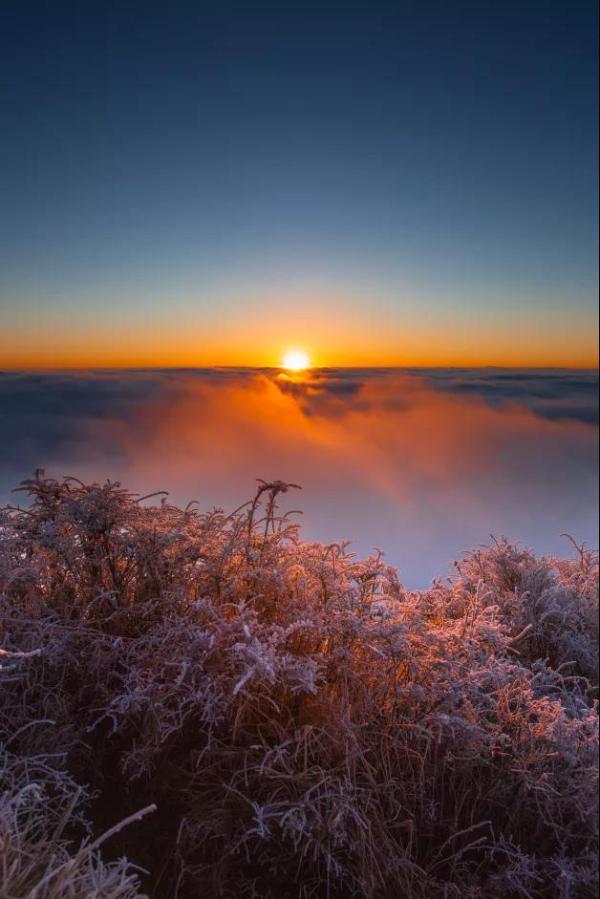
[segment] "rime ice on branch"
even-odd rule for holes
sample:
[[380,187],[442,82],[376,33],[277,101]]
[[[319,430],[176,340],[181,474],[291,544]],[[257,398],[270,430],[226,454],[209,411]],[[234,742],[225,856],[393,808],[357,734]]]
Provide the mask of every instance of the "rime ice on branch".
[[[294,484],[261,482],[253,500],[232,513],[178,509],[163,498],[155,506],[112,482],[102,485],[46,479],[41,472],[22,485],[31,500],[26,509],[5,508],[0,517],[0,740],[6,745],[5,788],[8,799],[0,808],[0,895],[62,897],[49,886],[69,882],[69,896],[82,899],[103,864],[95,848],[107,834],[102,853],[127,856],[147,870],[144,888],[158,896],[348,897],[533,897],[592,896],[596,884],[597,642],[597,556],[577,544],[574,559],[539,558],[502,540],[463,558],[451,579],[419,592],[406,591],[379,554],[358,561],[345,544],[304,543],[290,513],[279,512],[278,501]],[[53,814],[64,815],[61,796],[77,794],[75,777],[97,797],[56,838],[60,870],[29,868],[17,883],[27,858],[52,856]],[[139,895],[135,876],[124,866],[104,868],[109,899]],[[59,804],[31,805],[33,819],[16,815],[14,796],[40,796],[46,790]],[[85,819],[90,832],[85,865],[76,864]],[[119,823],[155,804],[156,812],[121,829]]]

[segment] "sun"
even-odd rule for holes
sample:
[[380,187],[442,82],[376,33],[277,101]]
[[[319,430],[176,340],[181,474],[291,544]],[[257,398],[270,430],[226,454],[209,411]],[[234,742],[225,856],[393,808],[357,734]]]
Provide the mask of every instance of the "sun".
[[290,371],[302,371],[310,367],[310,361],[308,356],[303,350],[290,350],[284,354],[282,361],[282,367]]

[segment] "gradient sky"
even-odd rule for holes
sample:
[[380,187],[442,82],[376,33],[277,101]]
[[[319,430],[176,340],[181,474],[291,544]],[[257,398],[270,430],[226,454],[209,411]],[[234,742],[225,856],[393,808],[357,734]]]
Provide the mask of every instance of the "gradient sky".
[[593,366],[597,363],[597,91],[596,0],[488,2],[332,2],[218,3],[3,3],[0,19],[0,366],[277,364],[287,346],[302,345],[321,364],[499,364]]

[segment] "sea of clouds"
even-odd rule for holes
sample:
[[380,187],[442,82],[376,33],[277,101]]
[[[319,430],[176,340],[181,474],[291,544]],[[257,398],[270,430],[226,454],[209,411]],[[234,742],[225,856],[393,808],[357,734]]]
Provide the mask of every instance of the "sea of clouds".
[[191,370],[90,371],[62,373],[0,372],[0,502],[16,501],[9,491],[38,467],[53,476],[72,475],[91,480],[116,479],[138,492],[166,489],[175,503],[197,499],[202,507],[235,508],[254,492],[256,478],[288,480],[303,485],[291,504],[302,509],[303,536],[328,542],[349,538],[360,555],[381,547],[409,586],[426,586],[433,576],[447,574],[451,559],[494,535],[505,535],[543,552],[569,552],[563,533],[597,546],[598,374],[591,371],[475,369],[320,369],[301,377],[261,369],[197,369]]

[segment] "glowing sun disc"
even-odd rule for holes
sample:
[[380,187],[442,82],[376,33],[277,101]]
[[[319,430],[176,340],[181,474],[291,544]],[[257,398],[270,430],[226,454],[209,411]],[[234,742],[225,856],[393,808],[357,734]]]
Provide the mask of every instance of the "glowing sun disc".
[[298,350],[291,350],[284,355],[282,361],[283,368],[292,371],[301,371],[310,367],[310,361],[308,356],[305,352]]

